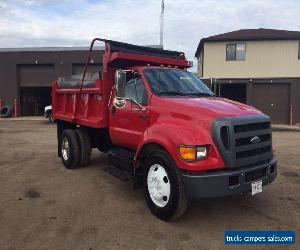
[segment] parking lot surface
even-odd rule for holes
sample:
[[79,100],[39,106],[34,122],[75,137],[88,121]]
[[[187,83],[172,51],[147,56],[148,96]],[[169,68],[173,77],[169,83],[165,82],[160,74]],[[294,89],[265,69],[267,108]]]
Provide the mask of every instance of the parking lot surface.
[[[60,160],[57,156],[56,125],[42,120],[23,121],[19,120],[0,120],[0,249],[140,249],[284,249],[284,246],[224,246],[224,230],[291,230],[300,231],[300,131],[281,131],[273,133],[273,141],[277,149],[276,153],[279,159],[278,176],[274,183],[263,188],[263,193],[253,196],[249,195],[197,201],[191,203],[185,215],[175,222],[167,223],[159,220],[151,214],[146,205],[141,188],[134,191],[132,182],[123,182],[103,170],[109,163],[107,157],[94,149],[90,166],[73,170],[64,169]],[[295,245],[287,248],[295,249],[300,246]]]

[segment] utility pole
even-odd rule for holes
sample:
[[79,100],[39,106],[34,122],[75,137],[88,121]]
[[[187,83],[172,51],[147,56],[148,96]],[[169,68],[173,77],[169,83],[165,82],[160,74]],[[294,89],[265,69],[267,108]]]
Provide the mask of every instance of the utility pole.
[[161,4],[161,8],[160,21],[160,46],[164,47],[163,46],[163,34],[164,18],[164,0],[162,0]]

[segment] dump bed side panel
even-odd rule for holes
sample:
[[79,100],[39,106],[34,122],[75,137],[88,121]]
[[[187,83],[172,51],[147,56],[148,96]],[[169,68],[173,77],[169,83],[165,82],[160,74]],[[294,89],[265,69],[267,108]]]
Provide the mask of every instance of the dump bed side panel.
[[107,117],[108,111],[107,104],[107,100],[105,100],[103,93],[103,80],[96,80],[96,88],[83,88],[80,94],[80,89],[61,89],[56,82],[52,84],[52,111],[54,120],[63,120],[67,122],[75,123],[80,125],[92,127],[97,128],[102,128],[107,127]]

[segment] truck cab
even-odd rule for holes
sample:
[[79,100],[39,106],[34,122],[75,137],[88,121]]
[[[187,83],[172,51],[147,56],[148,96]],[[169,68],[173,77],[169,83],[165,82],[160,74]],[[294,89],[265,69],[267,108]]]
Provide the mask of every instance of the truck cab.
[[58,131],[58,153],[67,169],[88,164],[92,148],[97,148],[110,156],[120,174],[114,174],[124,177],[124,173],[134,180],[135,184],[143,187],[146,200],[151,212],[160,219],[167,220],[175,219],[182,215],[186,209],[189,200],[230,195],[255,194],[261,192],[263,187],[275,180],[277,172],[277,158],[273,155],[271,125],[270,118],[255,108],[216,96],[198,77],[186,69],[191,66],[182,52],[171,52],[115,42],[105,40],[106,50],[104,57],[104,77],[88,87],[84,87],[84,75],[79,88],[66,90],[57,82],[53,84],[53,118],[57,121]]

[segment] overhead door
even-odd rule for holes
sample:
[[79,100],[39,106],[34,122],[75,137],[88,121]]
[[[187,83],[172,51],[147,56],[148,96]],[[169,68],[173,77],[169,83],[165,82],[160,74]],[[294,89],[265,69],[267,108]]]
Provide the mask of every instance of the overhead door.
[[51,81],[52,83],[55,79],[55,75],[54,66],[53,64],[28,64],[26,65],[18,65],[18,72],[19,86],[22,87],[37,87],[48,86],[49,88]]
[[252,99],[252,105],[263,112],[271,117],[272,123],[283,124],[288,124],[289,122],[290,107],[289,103],[290,97],[290,85],[282,83],[264,83],[266,84],[258,83],[253,84]]

